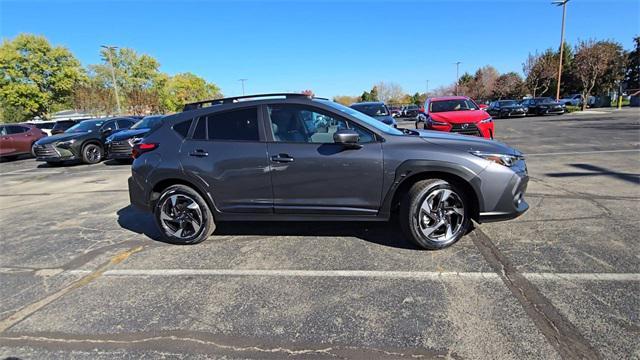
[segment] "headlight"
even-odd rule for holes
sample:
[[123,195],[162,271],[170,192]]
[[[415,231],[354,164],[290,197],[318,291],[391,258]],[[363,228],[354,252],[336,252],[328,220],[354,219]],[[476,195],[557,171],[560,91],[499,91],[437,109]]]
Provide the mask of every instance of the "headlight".
[[520,155],[501,154],[493,153],[489,153],[477,151],[470,153],[474,155],[496,163],[504,166],[511,167],[516,161],[524,159],[524,156]]
[[433,118],[428,117],[427,120],[428,125],[444,126],[448,126],[449,124],[445,122],[442,122],[431,119]]
[[480,121],[481,124],[487,123],[491,123],[493,121],[492,117],[489,117],[485,119]]
[[76,140],[74,139],[70,139],[72,140],[64,141],[57,143],[57,146],[63,148],[69,148]]

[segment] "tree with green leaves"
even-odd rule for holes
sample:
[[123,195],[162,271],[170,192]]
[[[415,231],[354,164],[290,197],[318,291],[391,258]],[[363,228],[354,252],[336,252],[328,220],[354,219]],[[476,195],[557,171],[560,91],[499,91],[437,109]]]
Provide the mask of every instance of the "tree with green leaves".
[[218,98],[222,97],[221,91],[215,84],[206,82],[206,80],[191,73],[181,73],[169,78],[162,92],[162,103],[163,107],[166,111],[173,112],[181,111],[185,103],[201,100]]
[[626,89],[640,90],[640,36],[637,36],[634,38],[635,46],[634,50],[630,51],[627,56],[627,67],[624,80]]
[[54,111],[61,110],[70,103],[73,89],[85,76],[79,61],[66,48],[58,46],[52,46],[45,37],[29,34],[19,34],[12,40],[5,40],[0,47],[0,105],[2,109],[0,113],[3,122],[17,122],[27,120],[34,117],[46,117]]
[[[88,66],[95,75],[97,82],[106,88],[113,89],[113,82],[111,74],[112,63],[122,105],[124,110],[128,113],[139,114],[151,112],[157,112],[161,111],[160,94],[169,77],[159,71],[160,63],[154,58],[145,54],[139,55],[132,49],[124,48],[114,50],[102,49],[101,56],[103,63]],[[112,52],[110,61],[108,51]]]

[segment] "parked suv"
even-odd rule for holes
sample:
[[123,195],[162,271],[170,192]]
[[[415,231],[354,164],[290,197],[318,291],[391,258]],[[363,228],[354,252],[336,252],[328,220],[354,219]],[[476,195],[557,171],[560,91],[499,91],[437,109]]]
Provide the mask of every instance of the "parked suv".
[[397,127],[397,124],[394,117],[391,114],[384,102],[361,102],[357,103],[353,103],[350,107],[374,118],[390,126]]
[[134,148],[134,160],[129,185],[130,200],[134,205],[153,213],[164,240],[172,243],[191,244],[203,241],[215,230],[216,222],[257,220],[274,221],[388,221],[392,214],[398,215],[402,229],[408,238],[424,249],[439,249],[452,245],[472,228],[472,220],[479,222],[512,219],[529,209],[524,197],[528,179],[526,165],[522,153],[503,144],[479,138],[428,131],[401,130],[385,125],[362,113],[329,100],[297,94],[272,94],[205,101],[186,105],[186,111],[168,116]]
[[32,147],[35,142],[40,139],[48,135],[42,130],[31,124],[0,124],[0,157],[10,158],[14,158],[22,154],[30,154],[32,151]]
[[127,129],[134,124],[134,120],[129,118],[103,118],[83,121],[67,129],[64,133],[44,138],[36,142],[33,148],[37,161],[45,161],[50,164],[59,164],[65,161],[72,160],[79,160],[88,164],[92,164],[97,163],[104,159],[105,151],[104,143],[107,137],[115,132]]
[[482,137],[489,139],[493,139],[495,130],[493,120],[491,115],[477,105],[472,99],[462,96],[449,96],[445,97],[438,97],[428,98],[425,103],[423,116],[418,117],[415,124],[417,130],[422,122],[425,129],[463,134]]

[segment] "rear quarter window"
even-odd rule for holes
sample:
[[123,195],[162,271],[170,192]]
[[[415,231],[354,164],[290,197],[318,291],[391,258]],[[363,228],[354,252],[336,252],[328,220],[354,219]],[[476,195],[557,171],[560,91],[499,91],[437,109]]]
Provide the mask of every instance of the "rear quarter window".
[[172,127],[175,132],[183,138],[186,138],[188,134],[189,130],[191,126],[192,120],[188,120],[176,124]]

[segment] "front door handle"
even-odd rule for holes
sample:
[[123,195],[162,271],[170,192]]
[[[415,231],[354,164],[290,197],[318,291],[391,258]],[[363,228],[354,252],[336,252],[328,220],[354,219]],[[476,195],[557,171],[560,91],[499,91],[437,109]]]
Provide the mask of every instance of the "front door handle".
[[208,152],[202,149],[197,149],[188,154],[191,156],[198,157],[204,157],[208,156]]
[[294,160],[294,158],[287,154],[280,153],[282,154],[275,155],[271,157],[271,161],[276,162],[284,163],[293,162]]

